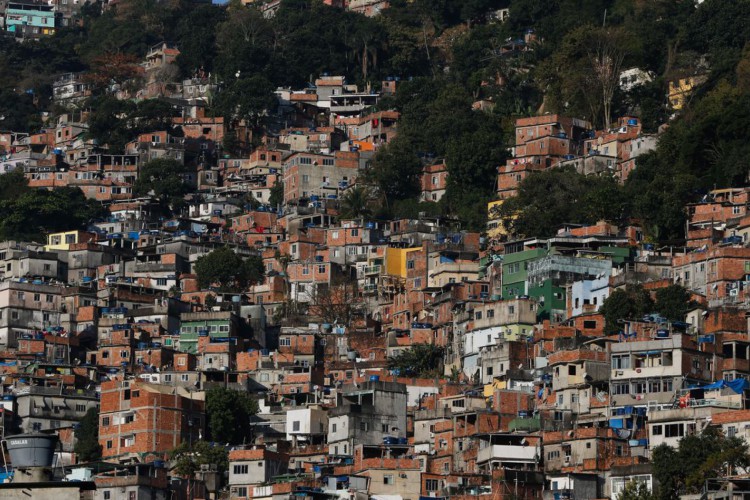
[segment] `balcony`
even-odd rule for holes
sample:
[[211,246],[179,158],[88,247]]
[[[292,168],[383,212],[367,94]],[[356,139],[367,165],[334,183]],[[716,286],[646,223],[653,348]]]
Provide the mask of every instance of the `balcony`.
[[538,459],[537,455],[538,451],[535,446],[494,445],[493,445],[479,449],[477,456],[477,463],[481,463],[491,461],[495,461],[513,463],[536,463]]
[[368,266],[364,268],[364,271],[365,275],[377,275],[381,273],[382,266],[380,265],[374,265],[372,266]]

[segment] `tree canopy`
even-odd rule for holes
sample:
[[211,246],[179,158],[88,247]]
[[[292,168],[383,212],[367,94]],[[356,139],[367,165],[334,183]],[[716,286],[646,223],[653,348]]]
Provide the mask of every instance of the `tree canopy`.
[[208,428],[209,438],[213,441],[230,444],[242,444],[251,439],[251,433],[250,418],[258,412],[257,402],[248,393],[224,388],[211,388],[206,393],[206,411],[208,422]]
[[398,370],[402,375],[422,377],[439,376],[442,372],[443,355],[444,351],[442,347],[431,344],[414,344],[409,348],[402,351],[397,355],[388,359],[388,366],[390,370]]
[[208,288],[212,286],[218,286],[221,291],[240,291],[254,284],[261,283],[264,278],[264,269],[262,260],[257,254],[244,259],[228,247],[221,247],[199,258],[196,263],[195,268],[200,288]]
[[15,197],[0,199],[0,212],[3,216],[0,220],[0,238],[8,239],[40,241],[48,233],[74,229],[84,229],[91,222],[105,216],[107,212],[102,206],[95,201],[86,198],[80,189],[68,187],[59,188],[52,191],[44,190],[27,190],[22,187],[7,187],[3,191],[15,191]]
[[614,290],[605,300],[599,312],[605,317],[605,332],[608,334],[615,334],[622,330],[622,326],[619,321],[625,319],[640,319],[645,315],[653,312],[654,304],[650,294],[641,285],[636,284],[632,285],[628,285],[623,289]]
[[99,429],[99,409],[94,407],[89,409],[79,423],[74,432],[76,439],[74,450],[79,462],[89,462],[97,460],[102,456],[102,447],[98,441]]
[[179,206],[184,203],[184,195],[189,192],[189,187],[182,176],[188,172],[184,164],[172,159],[161,158],[149,161],[142,166],[138,177],[133,187],[134,194],[138,196],[151,195],[165,205]]
[[676,449],[665,444],[655,447],[652,453],[653,473],[658,486],[656,497],[661,500],[672,500],[682,495],[700,493],[707,479],[726,477],[735,474],[738,469],[747,467],[750,463],[747,444],[741,438],[725,436],[719,427],[710,426],[699,433],[687,435],[680,440]]

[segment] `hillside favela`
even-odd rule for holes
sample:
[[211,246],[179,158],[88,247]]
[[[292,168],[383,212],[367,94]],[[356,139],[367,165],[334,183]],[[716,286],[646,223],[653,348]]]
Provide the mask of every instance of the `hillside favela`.
[[744,500],[750,498],[750,0],[228,0],[0,0],[0,500]]

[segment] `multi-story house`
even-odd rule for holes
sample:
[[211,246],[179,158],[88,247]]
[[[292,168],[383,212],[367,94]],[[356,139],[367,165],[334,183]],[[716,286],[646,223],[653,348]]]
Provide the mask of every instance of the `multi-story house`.
[[329,412],[328,429],[329,455],[353,455],[355,444],[373,445],[381,445],[385,437],[394,436],[405,436],[407,425],[406,408],[407,394],[404,384],[374,380],[345,386],[337,396],[337,406]]
[[102,447],[102,458],[111,460],[124,459],[145,454],[160,456],[182,443],[197,441],[204,424],[203,401],[191,392],[184,389],[119,378],[102,382],[101,396],[99,441]]
[[56,387],[30,386],[28,390],[16,395],[16,414],[21,421],[21,430],[29,433],[53,431],[57,429],[73,427],[82,419],[89,409],[98,407],[99,402],[96,392],[79,389],[68,389]]
[[20,338],[46,328],[61,325],[61,295],[64,287],[58,285],[12,281],[2,281],[0,285],[0,344],[9,348],[16,347]]
[[57,17],[53,5],[48,4],[31,0],[16,0],[8,2],[5,8],[5,17],[4,22],[5,30],[18,38],[38,38],[42,36],[51,35],[55,34],[57,23]]
[[250,498],[248,492],[252,492],[252,487],[256,485],[268,484],[273,477],[289,473],[289,456],[259,446],[255,446],[250,449],[234,449],[229,452],[229,476],[228,481],[230,493],[230,498]]

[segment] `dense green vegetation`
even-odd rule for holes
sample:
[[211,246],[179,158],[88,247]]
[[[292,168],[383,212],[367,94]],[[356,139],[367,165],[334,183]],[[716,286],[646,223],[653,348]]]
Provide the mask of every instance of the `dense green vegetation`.
[[85,229],[87,224],[106,215],[108,211],[95,201],[86,199],[81,189],[64,187],[52,191],[28,189],[28,183],[20,169],[11,173],[0,175],[0,213],[4,214],[0,220],[0,238],[8,240],[44,241],[44,235],[53,232],[75,229]]
[[442,347],[431,344],[414,344],[408,349],[403,350],[396,356],[388,358],[388,366],[389,370],[398,370],[401,375],[408,376],[426,377],[437,376],[442,372],[442,366],[444,351]]
[[[161,101],[119,102],[102,94],[106,83],[125,80],[150,45],[165,40],[176,42],[181,51],[176,79],[192,76],[200,67],[224,84],[225,90],[213,103],[213,112],[261,128],[275,104],[270,92],[277,86],[301,87],[321,73],[342,74],[364,88],[377,88],[384,77],[397,76],[403,79],[396,96],[378,105],[400,111],[399,137],[376,155],[369,177],[381,190],[366,211],[377,217],[412,215],[419,212],[456,215],[468,228],[484,228],[486,203],[494,198],[496,166],[503,163],[513,142],[512,127],[515,118],[541,112],[560,112],[604,126],[622,113],[641,116],[646,131],[653,132],[669,118],[664,97],[669,79],[699,73],[707,74],[707,81],[670,125],[656,151],[639,159],[639,167],[623,187],[603,180],[579,179],[573,174],[559,187],[557,174],[530,176],[518,196],[504,211],[516,234],[551,234],[559,222],[590,222],[598,217],[614,221],[640,220],[653,241],[676,242],[684,236],[684,203],[701,197],[707,189],[745,184],[748,172],[746,131],[750,125],[750,51],[745,47],[750,37],[750,0],[693,2],[666,0],[396,0],[378,17],[370,18],[326,6],[317,0],[284,0],[276,16],[268,20],[253,6],[246,7],[234,0],[228,6],[194,5],[186,1],[126,0],[103,12],[98,2],[83,7],[80,21],[49,38],[22,44],[0,39],[0,111],[5,129],[37,130],[42,124],[38,111],[49,109],[53,76],[66,71],[90,70],[97,93],[86,106],[92,111],[90,135],[118,151],[140,131],[168,126],[173,111]],[[417,203],[418,179],[424,163],[444,159],[450,175],[447,196],[439,203]],[[638,67],[653,74],[653,82],[625,93],[597,70],[597,61],[613,61],[619,69]],[[532,50],[501,56],[503,44],[522,37],[529,28],[535,30]],[[489,22],[488,12],[508,6],[512,16],[505,23]],[[472,111],[472,103],[482,98],[493,104],[488,111]],[[537,183],[554,188],[553,196],[547,197]],[[564,207],[562,200],[577,199],[578,207]],[[231,131],[227,139],[228,150],[234,150]]]
[[615,334],[623,330],[623,325],[619,322],[624,319],[639,319],[648,314],[656,313],[670,321],[684,321],[686,313],[698,305],[692,299],[690,292],[682,286],[675,284],[660,288],[652,295],[639,284],[631,284],[623,288],[613,291],[604,302],[600,310],[605,320],[605,333],[610,334]]
[[258,412],[258,402],[245,392],[219,387],[209,389],[206,393],[206,404],[207,426],[209,433],[209,438],[213,441],[230,444],[243,444],[251,439],[252,431],[249,419]]
[[197,275],[199,286],[204,289],[217,285],[221,291],[241,291],[252,285],[263,282],[264,276],[263,260],[257,254],[244,259],[228,247],[221,247],[199,258],[195,265],[195,271]]
[[98,408],[90,408],[77,425],[74,432],[76,440],[74,447],[74,452],[79,463],[90,462],[100,459],[102,454],[102,447],[98,440],[99,432],[99,412]]
[[744,470],[750,463],[750,455],[743,439],[736,437],[726,437],[719,426],[711,426],[698,433],[690,434],[680,439],[676,449],[665,444],[655,447],[652,452],[653,476],[658,485],[655,497],[659,500],[671,500],[687,494],[700,494],[704,487],[706,480],[733,476],[740,470]]

